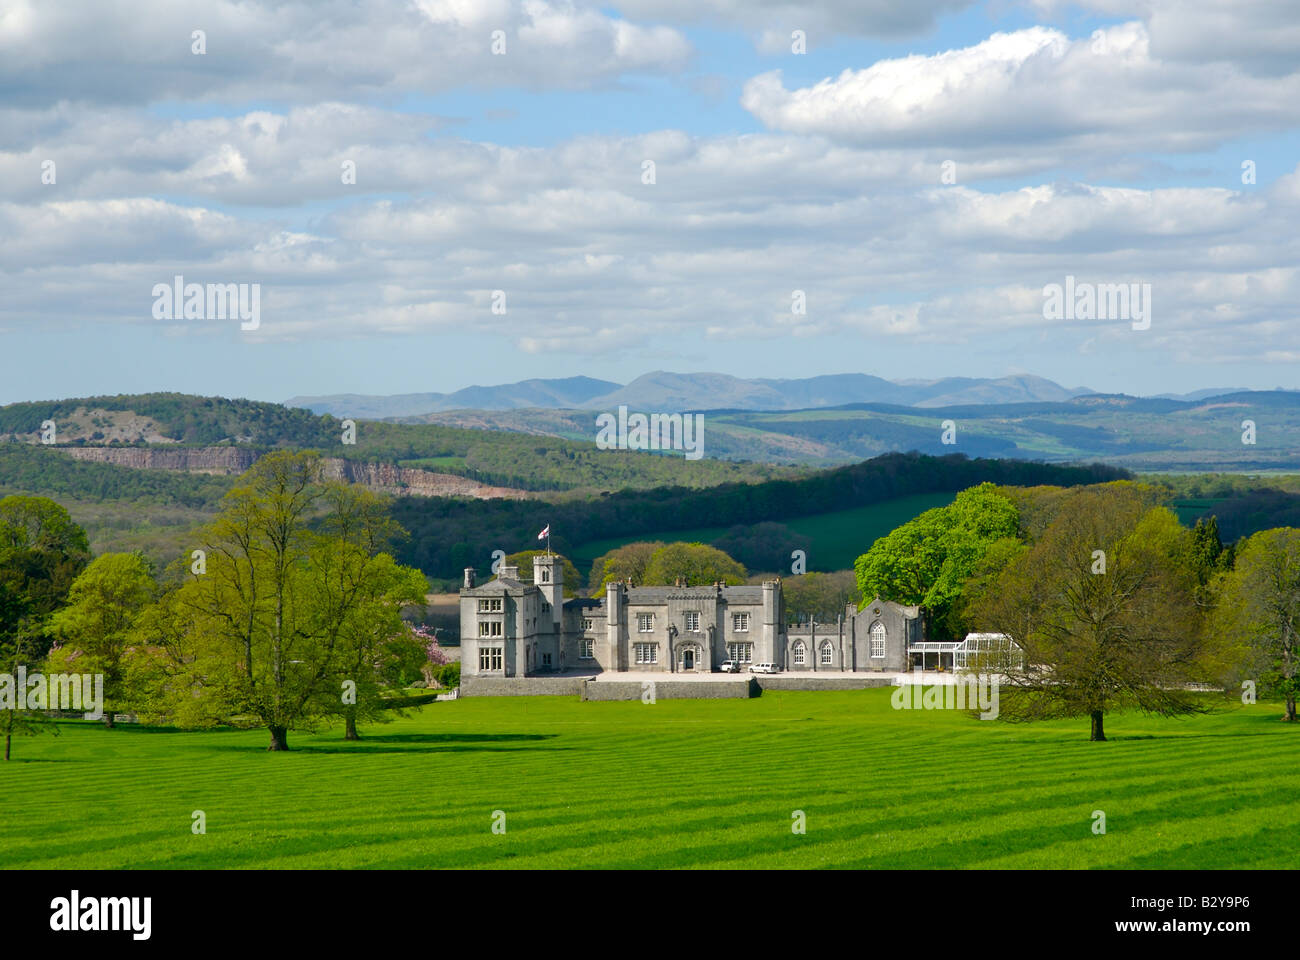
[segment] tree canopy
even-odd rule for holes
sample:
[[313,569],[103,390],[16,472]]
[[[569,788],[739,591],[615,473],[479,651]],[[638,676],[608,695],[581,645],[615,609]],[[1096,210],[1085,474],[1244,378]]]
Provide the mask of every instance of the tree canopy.
[[876,596],[907,605],[919,604],[926,609],[932,632],[946,635],[960,632],[960,626],[952,617],[962,596],[963,587],[994,542],[1015,537],[1019,529],[1019,514],[1013,503],[990,482],[958,493],[952,504],[927,511],[878,540],[854,564],[861,602],[867,602]]
[[1263,695],[1280,695],[1285,701],[1285,719],[1293,723],[1297,720],[1296,702],[1300,687],[1300,653],[1297,643],[1297,633],[1300,629],[1300,529],[1287,527],[1262,531],[1245,540],[1238,551],[1234,568],[1223,575],[1213,621],[1215,634],[1238,642],[1241,647],[1239,660],[1244,678],[1256,683]]
[[176,721],[186,726],[220,722],[268,727],[271,751],[288,749],[287,731],[311,728],[323,718],[342,714],[351,719],[350,734],[358,716],[372,716],[387,643],[409,641],[409,631],[399,617],[402,604],[422,602],[427,583],[421,573],[399,565],[377,549],[398,532],[379,499],[361,489],[321,481],[321,459],[314,453],[275,452],[260,459],[223,501],[218,518],[200,533],[205,562],[168,596],[153,624],[167,647],[166,671],[156,687]]
[[[90,559],[87,536],[61,505],[45,497],[12,495],[0,499],[0,672],[13,675],[19,666],[34,668],[46,658],[50,645],[47,623],[67,599],[69,590]],[[22,709],[0,709],[0,727],[5,737],[5,760],[10,758],[12,738],[15,734],[30,734],[53,728],[41,713]]]
[[591,592],[593,596],[603,595],[607,583],[630,579],[635,583],[644,583],[646,570],[654,554],[666,545],[659,541],[640,541],[622,546],[609,551],[597,558],[593,564],[590,579]]
[[50,618],[49,631],[61,646],[50,654],[48,666],[85,673],[102,674],[104,678],[104,722],[112,727],[114,713],[129,707],[129,692],[125,684],[125,662],[129,648],[143,639],[135,632],[144,612],[158,593],[152,564],[140,554],[108,553],[93,560],[71,584],[67,604]]
[[1079,490],[1027,550],[1014,557],[970,611],[978,629],[1006,634],[1024,651],[1024,664],[999,664],[1004,677],[999,718],[1016,721],[1082,716],[1090,717],[1092,740],[1104,740],[1104,715],[1127,706],[1170,717],[1203,710],[1189,685],[1210,679],[1193,573],[1185,561],[1192,536],[1166,507],[1148,508],[1140,491],[1114,487]]
[[645,570],[645,584],[650,585],[670,585],[681,579],[686,586],[700,586],[720,582],[730,585],[743,584],[746,578],[745,567],[717,548],[701,543],[671,543],[662,547],[653,554]]

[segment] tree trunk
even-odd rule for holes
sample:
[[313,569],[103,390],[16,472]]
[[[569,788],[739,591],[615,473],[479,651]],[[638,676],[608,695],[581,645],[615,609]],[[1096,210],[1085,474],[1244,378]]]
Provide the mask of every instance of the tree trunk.
[[282,726],[270,726],[269,729],[271,737],[270,743],[268,747],[268,751],[288,751],[289,747],[287,741],[287,729]]
[[6,733],[5,742],[5,756],[4,758],[6,762],[10,760],[10,749],[12,737],[11,733]]
[[346,717],[345,740],[355,741],[359,740],[359,736],[356,725],[355,715],[350,712]]
[[103,722],[106,728],[111,729],[115,727],[114,717],[111,711],[106,710],[103,717]]
[[1295,673],[1293,662],[1295,647],[1294,635],[1291,625],[1288,621],[1284,636],[1283,655],[1283,677],[1287,680],[1286,711],[1284,716],[1285,722],[1296,722],[1297,718],[1296,708]]
[[1091,721],[1091,730],[1090,741],[1105,741],[1103,722],[1103,712],[1099,710],[1095,710],[1090,713]]

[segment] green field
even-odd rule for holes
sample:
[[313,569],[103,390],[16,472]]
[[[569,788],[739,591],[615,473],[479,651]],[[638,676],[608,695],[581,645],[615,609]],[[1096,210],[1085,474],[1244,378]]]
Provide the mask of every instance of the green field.
[[[878,691],[770,693],[753,700],[584,703],[572,697],[473,699],[431,705],[389,726],[362,728],[368,739],[347,744],[337,730],[291,735],[292,753],[267,754],[264,731],[183,733],[126,726],[111,731],[82,722],[63,723],[61,736],[16,739],[12,762],[0,764],[0,868],[673,867],[1061,867],[1164,868],[1294,867],[1300,860],[1300,729],[1279,723],[1280,708],[1261,704],[1175,722],[1124,714],[1106,718],[1111,742],[1090,744],[1083,719],[1016,727],[940,711],[893,711],[888,689]],[[190,832],[194,810],[206,813],[207,835]],[[1106,813],[1107,834],[1092,833],[1094,810]],[[806,813],[806,835],[790,830],[795,810]],[[505,834],[490,831],[495,810],[505,811]]]
[[1206,512],[1212,510],[1227,499],[1222,497],[1214,498],[1197,498],[1175,499],[1172,503],[1172,507],[1175,511],[1181,523],[1190,526],[1194,525],[1196,519]]
[[[851,568],[855,560],[877,539],[929,509],[951,503],[954,497],[953,493],[931,493],[897,498],[856,508],[781,520],[782,525],[811,539],[808,564],[810,570],[829,571]],[[586,542],[572,549],[570,559],[585,576],[595,559],[608,551],[632,542],[661,540],[667,542],[708,542],[727,533],[729,526],[692,528]]]

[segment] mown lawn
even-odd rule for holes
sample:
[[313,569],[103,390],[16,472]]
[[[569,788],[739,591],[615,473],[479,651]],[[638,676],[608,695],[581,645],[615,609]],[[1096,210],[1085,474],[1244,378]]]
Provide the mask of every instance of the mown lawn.
[[[1280,723],[1277,705],[1245,707],[1180,721],[1114,714],[1106,720],[1111,742],[1089,743],[1086,720],[1014,726],[938,711],[893,711],[887,690],[769,693],[755,700],[583,703],[572,697],[476,699],[430,705],[390,725],[365,727],[361,743],[344,743],[339,730],[292,734],[290,754],[267,754],[263,731],[188,733],[124,726],[112,731],[81,722],[61,723],[61,735],[15,739],[13,761],[0,765],[0,868],[665,867],[1292,867],[1300,862],[1300,730]],[[190,832],[194,810],[206,813],[207,835]],[[1094,810],[1106,813],[1106,835],[1092,833]],[[790,830],[795,810],[806,813],[807,833]],[[491,832],[495,810],[505,811],[506,833]]]

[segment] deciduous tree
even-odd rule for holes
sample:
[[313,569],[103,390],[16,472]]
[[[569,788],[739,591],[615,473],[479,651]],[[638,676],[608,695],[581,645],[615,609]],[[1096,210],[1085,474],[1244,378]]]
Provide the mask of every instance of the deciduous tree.
[[746,577],[745,568],[738,562],[717,548],[700,543],[672,543],[661,548],[653,554],[644,574],[646,585],[673,585],[679,578],[688,586],[708,585],[718,581],[727,584],[744,584]]
[[51,668],[72,672],[102,674],[104,678],[104,724],[112,728],[114,712],[129,706],[129,692],[124,684],[125,662],[129,647],[139,641],[135,629],[144,611],[155,598],[157,590],[152,564],[139,553],[107,553],[93,560],[71,585],[67,604],[50,618],[49,631],[60,643],[59,649],[51,652],[46,664]]
[[1146,509],[1143,500],[1130,491],[1093,489],[1078,492],[1032,546],[1009,564],[971,612],[979,628],[1006,634],[1024,650],[1024,666],[1004,665],[999,717],[1013,722],[1087,715],[1093,740],[1105,740],[1104,716],[1112,710],[1131,707],[1168,717],[1204,710],[1189,685],[1209,679],[1199,609],[1194,601],[1195,577],[1184,561],[1190,535],[1167,508]]
[[1297,720],[1296,701],[1300,686],[1300,646],[1296,637],[1300,629],[1300,528],[1277,528],[1256,533],[1242,543],[1237,553],[1234,569],[1223,577],[1214,617],[1214,631],[1224,638],[1239,639],[1245,648],[1245,662],[1258,678],[1262,693],[1281,696],[1285,702],[1284,719],[1291,723]]
[[960,492],[950,505],[929,510],[876,541],[869,550],[855,561],[855,570],[861,598],[865,603],[877,595],[902,604],[919,604],[924,608],[932,635],[961,633],[962,625],[954,613],[959,610],[963,589],[992,543],[1018,534],[1020,516],[1011,501],[989,482]]
[[[35,671],[46,657],[50,644],[47,628],[48,620],[64,601],[76,577],[87,564],[90,554],[86,535],[62,506],[49,498],[16,495],[0,498],[0,673],[16,675],[19,665]],[[5,760],[10,758],[12,737],[54,729],[41,712],[22,709],[0,709],[0,730],[5,736]],[[15,697],[26,692],[15,690]]]
[[645,583],[645,572],[654,554],[666,545],[660,541],[641,541],[624,545],[607,552],[596,559],[591,570],[590,585],[593,596],[602,596],[608,583],[630,579],[637,584]]
[[[224,499],[217,520],[201,533],[207,568],[190,574],[153,621],[169,652],[169,674],[155,683],[180,722],[189,725],[218,722],[264,725],[270,732],[269,750],[286,750],[289,729],[311,729],[325,717],[351,714],[353,735],[357,716],[374,716],[385,644],[409,632],[398,616],[403,603],[421,602],[428,583],[418,572],[398,565],[377,549],[395,532],[379,500],[357,489],[323,482],[318,454],[277,452],[262,457]],[[344,703],[344,689],[354,690],[356,704]]]

